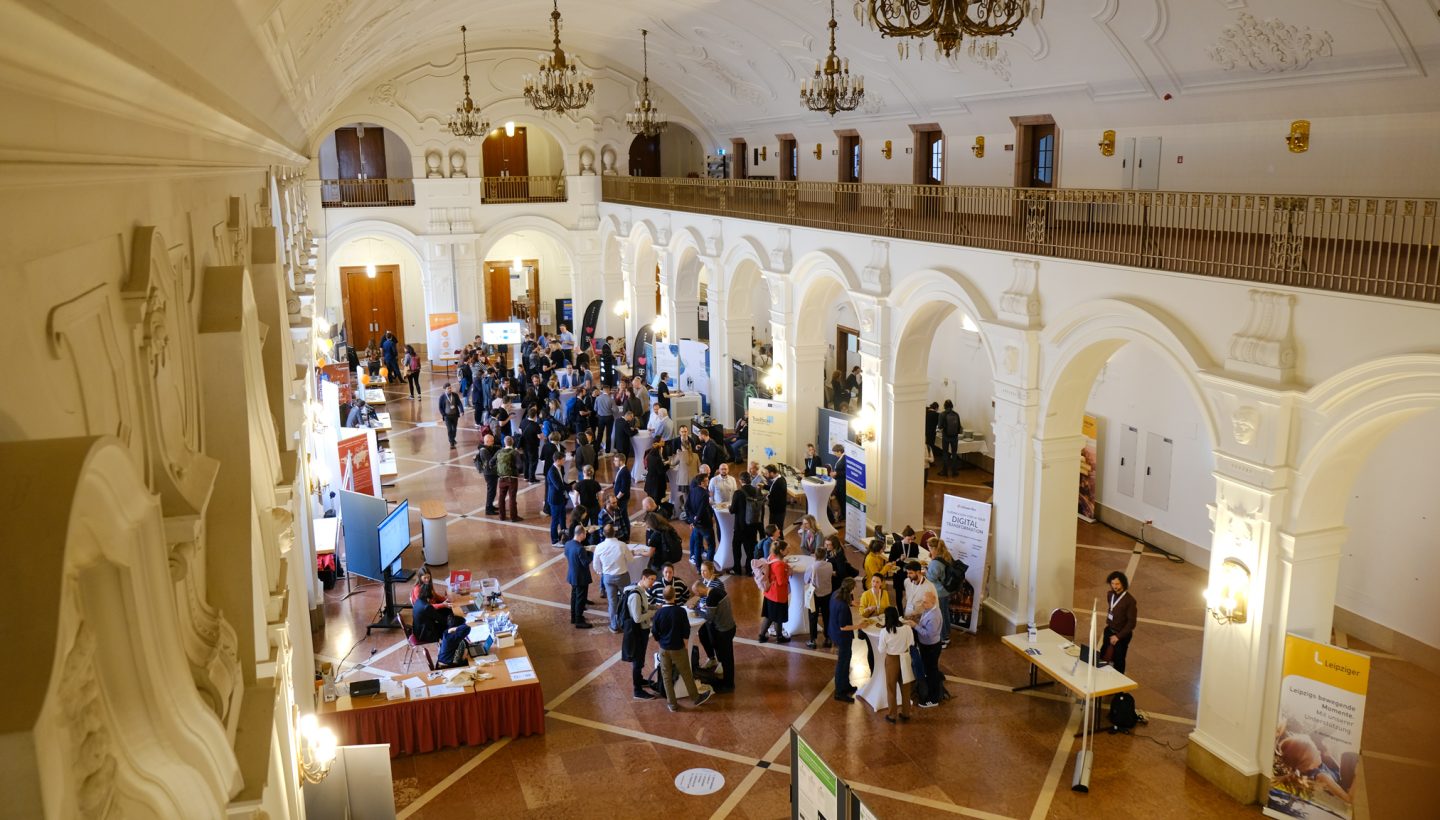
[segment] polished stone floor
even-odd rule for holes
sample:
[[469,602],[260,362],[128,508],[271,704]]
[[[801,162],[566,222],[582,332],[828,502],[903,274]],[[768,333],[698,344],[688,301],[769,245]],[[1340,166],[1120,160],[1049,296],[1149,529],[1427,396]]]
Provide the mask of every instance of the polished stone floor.
[[[628,665],[619,663],[619,639],[604,628],[578,632],[569,626],[564,559],[548,542],[548,517],[541,517],[542,485],[521,485],[521,523],[505,523],[483,516],[483,484],[470,462],[478,436],[463,423],[458,450],[449,450],[443,426],[435,423],[437,379],[420,402],[389,390],[400,476],[386,497],[441,500],[449,514],[450,565],[501,579],[534,661],[548,703],[545,735],[393,759],[394,792],[400,817],[454,820],[475,817],[591,818],[628,816],[662,805],[689,818],[781,818],[789,816],[789,729],[793,725],[880,818],[963,817],[1256,817],[1258,808],[1237,804],[1186,768],[1184,749],[1196,715],[1206,571],[1151,552],[1135,553],[1133,541],[1101,526],[1080,524],[1076,557],[1076,607],[1101,596],[1106,572],[1127,569],[1142,615],[1128,662],[1139,706],[1151,719],[1132,735],[1097,735],[1089,794],[1070,791],[1079,716],[1069,699],[1046,690],[1015,694],[1009,688],[1023,682],[1027,667],[993,636],[956,633],[941,662],[953,699],[896,727],[863,705],[832,701],[833,652],[757,642],[759,593],[747,578],[728,579],[739,624],[736,643],[737,691],[672,715],[662,701],[636,702],[630,698]],[[1435,816],[1419,806],[1440,804],[1440,678],[1392,656],[1375,652],[1356,816],[1377,818]],[[404,670],[405,644],[397,632],[364,633],[383,597],[377,584],[340,582],[325,598],[326,625],[313,636],[320,661],[345,659],[346,680],[393,675]],[[968,469],[960,477],[927,481],[927,521],[935,525],[944,493],[989,500],[988,473]],[[684,796],[673,784],[678,773],[697,767],[720,771],[724,788],[708,796]],[[603,622],[603,603],[592,587],[592,622]],[[422,561],[418,541],[405,556],[407,567]],[[686,563],[679,574],[690,581],[695,573]]]

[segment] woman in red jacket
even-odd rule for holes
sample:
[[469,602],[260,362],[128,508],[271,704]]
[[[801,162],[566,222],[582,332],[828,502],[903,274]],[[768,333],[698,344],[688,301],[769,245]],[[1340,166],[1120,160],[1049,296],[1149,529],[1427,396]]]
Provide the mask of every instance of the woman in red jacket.
[[784,561],[785,543],[778,537],[772,538],[770,552],[764,567],[768,583],[763,595],[763,603],[761,627],[758,639],[760,643],[768,642],[767,633],[773,625],[777,642],[788,643],[791,637],[785,633],[783,626],[789,617],[789,585],[790,565]]

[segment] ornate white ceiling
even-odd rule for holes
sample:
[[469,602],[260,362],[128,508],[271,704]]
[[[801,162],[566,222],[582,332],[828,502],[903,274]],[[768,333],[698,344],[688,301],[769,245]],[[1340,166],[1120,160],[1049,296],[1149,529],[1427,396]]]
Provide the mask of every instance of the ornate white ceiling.
[[[850,117],[917,122],[966,116],[991,117],[1039,110],[1104,108],[1105,116],[1134,120],[1274,118],[1301,100],[1310,116],[1440,109],[1440,84],[1426,73],[1440,63],[1440,0],[1049,0],[1045,18],[1000,41],[999,57],[978,62],[963,52],[947,62],[898,58],[894,42],[858,25],[849,0],[838,0],[840,51],[866,79],[865,111]],[[471,71],[490,95],[514,96],[519,77],[548,44],[548,3],[541,0],[208,0],[185,9],[218,5],[215,15],[195,13],[198,19],[242,19],[256,34],[252,43],[268,65],[269,76],[244,80],[217,70],[203,45],[190,46],[189,65],[216,86],[245,81],[285,96],[267,111],[254,102],[261,92],[234,95],[252,114],[273,121],[277,109],[290,109],[295,127],[275,126],[278,133],[304,132],[310,139],[332,119],[342,103],[373,98],[388,82],[399,95],[406,77],[458,74],[458,25],[469,25],[471,47],[484,66]],[[632,85],[639,74],[641,27],[650,29],[651,80],[684,108],[678,112],[717,137],[762,125],[777,132],[815,126],[818,119],[798,106],[798,84],[824,54],[828,2],[814,0],[561,0],[564,45],[602,77]],[[111,11],[132,17],[175,12],[180,0],[157,0],[155,9]],[[594,119],[624,115],[620,110],[589,113]]]

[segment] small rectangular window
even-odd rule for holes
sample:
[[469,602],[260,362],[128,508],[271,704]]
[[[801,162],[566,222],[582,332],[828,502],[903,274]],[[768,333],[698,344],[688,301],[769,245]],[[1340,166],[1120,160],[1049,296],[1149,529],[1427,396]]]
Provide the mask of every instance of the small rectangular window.
[[931,181],[935,184],[942,184],[944,177],[944,142],[943,137],[937,135],[931,143],[929,160]]

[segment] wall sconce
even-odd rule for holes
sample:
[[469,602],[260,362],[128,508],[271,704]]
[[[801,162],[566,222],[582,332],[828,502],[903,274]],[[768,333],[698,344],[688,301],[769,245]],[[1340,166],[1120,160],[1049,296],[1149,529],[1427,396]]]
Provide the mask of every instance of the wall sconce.
[[1208,611],[1218,624],[1242,624],[1246,622],[1248,614],[1248,595],[1250,587],[1251,573],[1244,563],[1235,558],[1227,558],[1223,561],[1218,578],[1212,578],[1211,587],[1204,592]]
[[506,136],[513,138],[515,135],[516,129],[516,125],[514,121],[507,121],[504,126]]
[[773,397],[779,398],[783,393],[785,378],[785,374],[783,368],[778,363],[773,365],[766,375],[763,382],[764,386],[769,390]]
[[658,340],[665,338],[669,335],[669,317],[662,313],[656,316],[652,321],[651,325],[654,338]]
[[525,271],[525,267],[521,258],[515,257],[512,261],[510,269],[511,274],[515,276],[521,276]]
[[881,152],[885,159],[890,160],[893,154],[892,144],[891,140],[886,140],[881,150]]
[[982,136],[977,136],[974,143],[971,147],[972,152],[976,158],[983,158],[985,151],[985,138]]
[[817,143],[814,150],[814,157],[818,160],[822,158],[822,145],[819,143]]
[[873,404],[866,403],[851,424],[851,428],[858,444],[863,444],[875,441],[878,431],[877,412]]
[[1310,134],[1310,120],[1296,120],[1291,123],[1290,131],[1285,140],[1290,152],[1295,153],[1303,153],[1308,151]]
[[1115,154],[1116,136],[1116,132],[1113,130],[1105,130],[1102,135],[1102,140],[1097,144],[1103,157],[1111,157]]
[[296,729],[297,755],[300,776],[305,783],[319,783],[325,779],[332,767],[337,754],[337,740],[333,731],[320,725],[314,714],[308,714],[299,718]]
[[366,274],[368,278],[373,279],[377,278],[377,270],[376,265],[372,262],[366,263]]
[[615,315],[627,321],[630,317],[630,312],[629,307],[626,301],[620,300],[614,306],[613,311]]
[[762,146],[760,150],[760,158],[763,162],[768,159],[768,146]]

